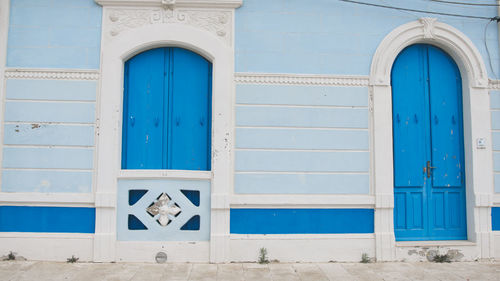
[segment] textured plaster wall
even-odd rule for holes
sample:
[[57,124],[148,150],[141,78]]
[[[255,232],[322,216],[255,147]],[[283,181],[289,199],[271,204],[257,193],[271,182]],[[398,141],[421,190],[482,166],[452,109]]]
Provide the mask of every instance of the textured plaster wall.
[[[322,87],[277,85],[269,86],[254,86],[241,84],[236,86],[236,157],[235,192],[240,193],[324,193],[365,194],[370,192],[369,175],[369,118],[367,89],[360,87]],[[393,10],[359,5],[333,0],[301,1],[289,0],[246,0],[241,8],[236,10],[235,33],[236,72],[342,75],[369,75],[370,67],[375,51],[385,36],[400,25],[425,17],[433,17],[458,29],[468,36],[480,52],[488,69],[489,77],[493,79],[500,75],[497,25],[493,21],[487,28],[488,20],[463,18]],[[438,3],[425,0],[398,1],[394,0],[368,1],[363,2],[406,8],[494,18],[497,14],[497,7],[473,7]],[[493,135],[494,150],[499,150],[500,138],[494,130]],[[500,123],[500,116],[493,112],[493,125]],[[494,167],[500,176],[500,163]],[[496,190],[500,191],[499,177]],[[494,156],[500,160],[500,152]],[[485,43],[490,51],[488,56]],[[343,98],[349,102],[343,104]],[[486,2],[497,3],[492,0]]]
[[[92,191],[94,160],[94,141],[97,81],[81,80],[15,79],[7,79],[5,90],[5,105],[3,113],[3,147],[1,192],[88,193]],[[7,67],[31,70],[56,68],[68,71],[84,69],[100,69],[101,8],[92,0],[12,0],[10,4],[10,12],[7,48]]]
[[[484,43],[484,30],[489,20],[470,19],[410,12],[364,6],[333,0],[300,1],[296,0],[246,0],[241,8],[236,10],[235,31],[236,72],[304,73],[325,74],[345,74],[368,75],[372,58],[378,45],[387,34],[400,25],[425,17],[433,17],[462,31],[469,37],[480,51],[486,63],[488,59]],[[370,1],[363,2],[399,7],[432,11],[489,17],[497,16],[497,7],[471,7],[438,3],[425,0],[398,0]],[[486,37],[495,73],[499,74],[498,37],[496,23],[491,23],[488,28]],[[484,3],[497,3],[493,0],[484,1]],[[491,69],[487,69],[492,77]]]
[[101,26],[101,7],[91,0],[11,0],[7,58],[7,67],[60,68],[99,69]]

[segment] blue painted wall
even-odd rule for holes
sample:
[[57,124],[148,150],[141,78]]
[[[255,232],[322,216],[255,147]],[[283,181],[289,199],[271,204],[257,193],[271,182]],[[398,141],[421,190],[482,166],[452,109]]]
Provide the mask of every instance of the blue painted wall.
[[369,134],[368,89],[364,87],[289,86],[277,85],[255,85],[239,84],[236,89],[236,121],[235,192],[245,194],[255,193],[278,194],[367,194],[369,190]]
[[230,214],[230,233],[235,234],[326,234],[349,233],[374,233],[374,209],[231,209]]
[[[369,194],[369,132],[368,89],[364,87],[335,87],[238,84],[236,88],[236,156],[235,193],[319,193]],[[489,20],[471,19],[393,10],[359,5],[333,0],[302,1],[292,0],[245,0],[242,7],[236,10],[235,21],[235,72],[347,75],[369,75],[370,66],[376,49],[384,37],[400,25],[426,17],[433,17],[458,29],[470,38],[481,54],[491,79],[500,74],[497,26],[493,21],[486,30],[486,42],[483,34]],[[446,4],[422,0],[387,0],[377,4],[415,9],[487,17],[491,18],[497,16],[497,7],[476,7]],[[498,153],[495,170],[498,174],[496,182],[500,182],[500,140],[494,131],[494,144]],[[492,113],[494,128],[500,130],[500,111]],[[496,191],[500,193],[500,183],[496,183]],[[489,46],[490,57],[487,53],[485,43]],[[495,4],[495,0],[488,0],[484,2]]]
[[492,217],[492,230],[495,231],[500,231],[500,207],[492,207],[491,215]]
[[100,55],[100,46],[102,9],[92,0],[11,0],[10,10],[7,58],[7,67],[62,68],[99,69]]
[[65,233],[95,233],[95,208],[71,207],[39,207],[17,206],[0,206],[0,232],[42,232]]
[[4,116],[4,129],[1,192],[46,192],[87,193],[92,191],[95,120],[95,105],[97,86],[97,81],[8,79],[6,83],[6,96]]
[[[481,53],[486,64],[488,59],[484,42],[483,35],[487,20],[468,19],[401,11],[364,6],[333,0],[300,1],[296,0],[245,0],[243,6],[236,10],[235,31],[236,71],[241,72],[346,74],[368,75],[370,66],[375,50],[386,35],[398,26],[422,17],[434,17],[460,30],[470,38]],[[490,17],[497,16],[497,7],[476,7],[445,4],[422,0],[386,0],[384,1],[363,1],[370,3],[375,3],[391,6],[440,12]],[[500,76],[497,26],[492,22],[487,31],[487,41],[495,71]],[[493,0],[487,0],[482,3],[497,3]],[[488,66],[490,77],[494,76]]]

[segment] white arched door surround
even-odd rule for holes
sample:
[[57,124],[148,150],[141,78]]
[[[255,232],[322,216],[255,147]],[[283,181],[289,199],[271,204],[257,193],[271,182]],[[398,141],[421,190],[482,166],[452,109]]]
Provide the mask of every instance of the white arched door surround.
[[[376,199],[375,214],[375,235],[376,257],[378,261],[394,260],[396,256],[396,246],[393,219],[394,198],[393,189],[392,105],[391,74],[392,66],[398,54],[406,47],[413,44],[421,43],[434,45],[446,51],[455,61],[460,68],[463,84],[464,151],[466,164],[467,224],[468,240],[476,245],[479,258],[488,258],[492,256],[491,210],[493,191],[493,179],[490,113],[489,109],[488,78],[486,69],[480,54],[471,41],[463,33],[451,26],[440,22],[433,18],[423,18],[400,26],[387,35],[379,45],[373,58],[370,73],[370,96],[372,104],[372,153],[374,194]],[[488,141],[485,149],[476,148],[476,140],[483,137]]]
[[[211,222],[209,254],[210,262],[223,262],[227,258],[229,233],[229,206],[227,196],[230,192],[232,178],[233,114],[232,109],[234,86],[233,82],[234,60],[231,33],[208,30],[182,22],[185,17],[196,16],[188,12],[182,14],[168,7],[159,7],[146,13],[145,19],[154,19],[163,14],[165,21],[157,23],[149,21],[136,21],[132,18],[129,25],[120,23],[123,18],[119,17],[130,10],[132,16],[144,17],[145,10],[137,8],[137,12],[128,7],[117,12],[115,5],[103,11],[103,30],[101,60],[101,73],[99,97],[97,151],[96,162],[97,170],[95,194],[96,216],[96,223],[94,243],[94,261],[113,261],[117,260],[116,245],[116,203],[118,178],[163,178],[208,179],[211,183]],[[120,170],[121,146],[122,111],[124,62],[136,54],[149,49],[167,46],[174,46],[191,50],[203,56],[213,63],[212,108],[212,170],[205,172],[156,170],[130,172]],[[220,21],[219,30],[232,25],[232,11],[228,10],[222,11],[218,10],[209,14]],[[165,22],[172,14],[177,22]]]

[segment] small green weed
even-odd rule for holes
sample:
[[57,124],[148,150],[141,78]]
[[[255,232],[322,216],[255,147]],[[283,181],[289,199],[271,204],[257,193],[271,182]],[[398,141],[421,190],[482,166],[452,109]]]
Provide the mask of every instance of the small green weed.
[[266,264],[270,262],[269,261],[267,254],[269,253],[267,253],[267,249],[265,248],[260,248],[260,252],[259,256],[258,263],[262,264]]
[[15,254],[11,251],[10,252],[4,260],[15,260],[16,258]]
[[73,255],[72,256],[71,258],[67,258],[67,263],[75,263],[80,259],[78,258]]
[[439,255],[441,254],[436,254],[432,259],[433,262],[440,263],[450,263],[451,261],[451,259],[449,255],[447,254]]
[[369,263],[371,262],[371,258],[369,257],[367,253],[363,253],[361,259],[361,261],[359,262],[364,263]]

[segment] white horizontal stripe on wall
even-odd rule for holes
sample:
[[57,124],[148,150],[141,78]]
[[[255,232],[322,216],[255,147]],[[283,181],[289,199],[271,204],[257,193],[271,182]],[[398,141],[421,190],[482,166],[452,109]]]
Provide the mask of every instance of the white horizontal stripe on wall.
[[278,128],[236,128],[236,148],[254,148],[277,149],[311,149],[311,150],[326,149],[367,150],[369,147],[367,130],[360,131],[346,130],[318,130],[312,129]]
[[235,167],[236,171],[282,171],[305,172],[368,172],[369,168],[369,152],[334,152],[312,151],[258,151],[260,150],[244,151],[236,151],[236,156]]
[[59,102],[45,102],[11,101],[7,101],[5,107],[5,121],[20,122],[59,122],[90,123],[94,123],[95,107],[94,103]]
[[7,90],[6,99],[13,99],[45,100],[92,101],[96,101],[97,81],[81,81],[59,80],[38,80],[16,79],[8,79],[6,84]]
[[333,106],[368,106],[368,88],[364,87],[339,87],[317,86],[275,85],[264,85],[238,84],[237,91],[236,104],[272,104],[277,105],[281,104],[294,105],[310,105]]
[[2,173],[2,183],[1,192],[29,192],[52,193],[87,193],[91,192],[92,184],[92,171],[66,171],[44,170],[4,170]]
[[6,124],[4,128],[4,144],[13,145],[53,145],[76,146],[94,146],[94,125],[63,125],[41,124]]
[[288,193],[301,194],[367,194],[369,191],[369,174],[312,174],[302,173],[290,174],[262,173],[235,173],[235,193],[246,194],[252,194],[256,193],[267,194],[284,194]]
[[298,107],[280,106],[276,107],[260,106],[244,106],[238,105],[236,108],[236,126],[261,126],[306,127],[335,128],[368,128],[368,108],[337,108],[305,107]]
[[3,152],[3,168],[32,168],[55,169],[92,169],[93,165],[93,149],[89,148],[22,148],[4,147]]

